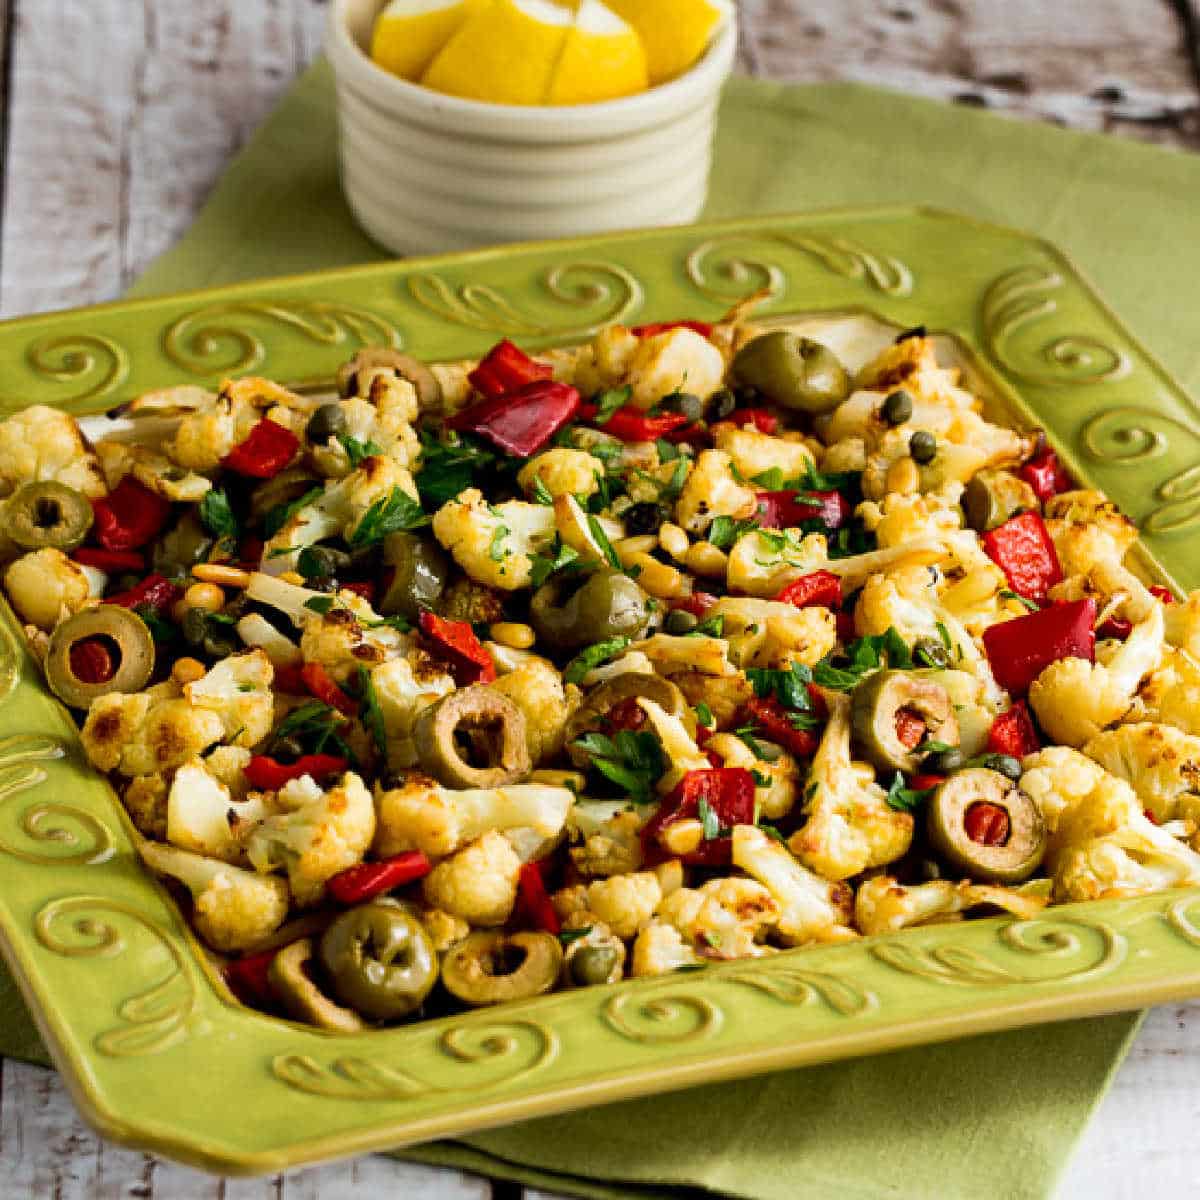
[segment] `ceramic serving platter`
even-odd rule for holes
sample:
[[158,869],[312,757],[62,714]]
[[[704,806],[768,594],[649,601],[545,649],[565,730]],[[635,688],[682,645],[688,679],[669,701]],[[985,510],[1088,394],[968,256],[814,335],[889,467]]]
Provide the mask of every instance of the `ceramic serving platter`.
[[[1200,994],[1200,890],[1053,908],[1036,921],[988,918],[595,988],[363,1035],[333,1035],[240,1008],[212,971],[166,892],[138,865],[124,812],[106,783],[86,767],[69,716],[45,691],[7,610],[0,622],[0,929],[4,953],[83,1115],[105,1136],[220,1172],[262,1173],[674,1088],[992,1030],[1153,1004]],[[256,371],[302,389],[327,387],[338,364],[367,342],[402,346],[427,360],[475,356],[503,335],[531,348],[582,340],[607,323],[718,316],[736,300],[766,287],[765,318],[906,327],[922,324],[940,335],[997,405],[1022,423],[1043,425],[1076,476],[1106,491],[1142,528],[1144,570],[1185,589],[1200,586],[1200,420],[1194,403],[1124,328],[1056,248],[1020,233],[925,209],[872,209],[774,217],[412,260],[28,318],[0,324],[0,407],[8,411],[39,400],[79,414],[106,410],[150,388]]]

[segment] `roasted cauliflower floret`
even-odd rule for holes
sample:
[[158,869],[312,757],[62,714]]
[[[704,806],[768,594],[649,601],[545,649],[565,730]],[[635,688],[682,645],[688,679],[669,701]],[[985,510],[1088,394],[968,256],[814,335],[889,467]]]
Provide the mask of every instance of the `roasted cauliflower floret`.
[[571,846],[569,853],[573,864],[582,875],[596,877],[631,873],[639,870],[643,862],[642,844],[639,834],[645,820],[638,812],[630,809],[616,812],[602,821],[574,819],[581,809],[586,809],[588,805],[577,805],[571,815],[571,826],[578,831],[583,840],[580,844]]
[[805,811],[809,819],[789,840],[789,847],[804,864],[829,879],[845,879],[866,869],[895,861],[909,849],[913,834],[913,816],[891,808],[870,767],[851,761],[850,698],[842,693],[827,693],[829,720],[809,770]]
[[631,955],[630,975],[634,978],[668,973],[682,967],[696,964],[701,961],[693,949],[673,925],[653,919],[639,931]]
[[891,876],[881,875],[864,881],[855,897],[855,924],[864,935],[887,934],[916,925],[953,919],[968,909],[985,904],[1026,920],[1036,916],[1047,903],[1046,897],[1024,893],[1014,888],[937,880],[918,885],[901,885]]
[[1180,818],[1200,823],[1200,737],[1188,734],[1171,726],[1153,723],[1133,723],[1100,733],[1083,747],[1083,752],[1107,771],[1132,786],[1144,808],[1150,812],[1159,824]]
[[1081,746],[1108,725],[1120,719],[1130,707],[1140,682],[1158,666],[1163,643],[1163,619],[1161,606],[1155,605],[1144,621],[1134,627],[1124,644],[1105,665],[1076,658],[1065,658],[1050,664],[1030,686],[1029,699],[1041,725],[1053,741],[1071,746]]
[[371,681],[384,721],[387,743],[388,765],[396,770],[413,766],[417,760],[417,753],[412,734],[416,718],[427,707],[455,689],[454,680],[433,658],[420,650],[414,650],[403,657],[391,658],[371,670]]
[[699,333],[680,326],[655,335],[639,338],[629,358],[626,370],[626,382],[632,389],[631,404],[647,410],[672,393],[685,390],[706,399],[722,386],[725,373],[725,362],[721,352]]
[[304,618],[300,647],[305,662],[321,664],[336,683],[343,684],[355,679],[360,668],[371,670],[397,656],[405,646],[404,637],[394,629],[384,625],[365,600],[349,591],[339,593],[335,604],[324,614],[308,613]]
[[864,501],[855,512],[866,528],[875,533],[878,547],[886,548],[905,545],[915,539],[944,538],[962,529],[962,516],[958,503],[962,490],[960,486],[954,485],[944,490],[922,494],[889,493],[879,501]]
[[692,534],[705,533],[717,516],[727,516],[734,519],[747,519],[755,513],[758,501],[755,489],[738,482],[733,473],[731,456],[722,450],[704,450],[699,455],[694,468],[685,482],[676,504],[676,523]]
[[662,900],[656,912],[656,919],[672,924],[701,957],[727,959],[761,956],[769,952],[762,941],[781,916],[780,906],[765,886],[757,881],[740,877],[709,880],[698,889],[680,888]]
[[208,709],[200,709],[174,694],[169,685],[160,685],[158,689],[131,695],[115,693],[97,698],[91,705],[80,737],[91,762],[101,770],[115,770],[126,776],[150,775],[169,771],[198,756],[225,736],[225,726],[220,714]]
[[516,899],[521,861],[504,835],[491,830],[436,866],[422,883],[425,902],[475,926],[489,927],[503,924],[512,912]]
[[614,934],[624,940],[635,936],[641,926],[650,920],[663,897],[662,889],[658,878],[653,872],[643,871],[595,880],[586,886],[586,908],[611,929]]
[[271,686],[275,672],[265,653],[259,648],[245,653],[232,655],[218,662],[199,680],[184,687],[184,697],[195,708],[216,713],[222,721],[223,730],[222,737],[235,746],[252,747],[264,740],[271,730],[274,708],[274,701]]
[[1098,491],[1076,490],[1058,494],[1046,502],[1045,511],[1047,529],[1053,539],[1064,575],[1086,574],[1096,562],[1106,558],[1120,563],[1137,537],[1136,526]]
[[567,448],[552,448],[538,454],[527,462],[518,475],[518,482],[528,497],[533,497],[538,480],[552,497],[569,495],[586,496],[596,491],[599,485],[598,480],[606,475],[604,462],[585,451]]
[[219,952],[231,953],[252,949],[278,929],[288,915],[288,887],[282,880],[156,842],[143,842],[138,846],[141,856],[151,870],[179,881],[192,893],[193,919],[197,930],[208,945]]
[[458,564],[472,579],[504,591],[513,591],[530,586],[533,556],[550,544],[556,531],[554,510],[548,506],[513,500],[494,506],[488,504],[479,489],[469,489],[438,510],[433,519],[433,531],[436,538],[452,555]]
[[817,942],[841,941],[855,936],[849,925],[853,894],[846,884],[822,878],[807,869],[783,846],[773,840],[761,829],[752,825],[737,825],[733,831],[733,864],[766,887],[780,907],[780,915],[775,931],[787,945],[797,946]]
[[633,356],[639,345],[639,338],[623,325],[615,324],[602,328],[573,364],[574,377],[570,381],[587,396],[620,386],[625,379]]
[[107,491],[98,460],[87,446],[75,419],[62,411],[42,405],[33,405],[18,412],[0,423],[0,494],[7,495],[26,483],[53,481],[72,487],[91,498],[103,497]]
[[500,676],[491,686],[511,700],[525,716],[527,744],[534,767],[554,756],[561,749],[566,726],[577,701],[578,691],[573,685],[564,686],[560,672],[547,660],[535,658]]
[[180,767],[172,780],[166,804],[165,839],[174,846],[213,858],[234,862],[242,858],[242,841],[251,828],[270,812],[262,797],[257,795],[244,800],[235,800],[229,788],[207,770],[204,760],[194,759]]
[[736,470],[748,480],[773,469],[781,470],[784,480],[800,479],[815,465],[812,453],[803,442],[793,441],[724,423],[714,431],[714,443],[717,449],[729,455]]
[[761,598],[773,598],[788,584],[802,576],[827,567],[827,543],[824,535],[817,533],[804,534],[799,530],[772,531],[759,529],[748,532],[739,537],[729,552],[727,567],[727,582],[730,590]]
[[48,547],[24,554],[9,565],[5,573],[5,583],[8,597],[21,619],[49,633],[60,621],[84,608],[92,593],[85,570],[73,562],[60,550]]
[[1200,589],[1190,593],[1183,601],[1164,606],[1165,636],[1169,644],[1184,650],[1194,657],[1200,656]]
[[322,900],[328,879],[361,861],[374,837],[376,821],[373,799],[359,775],[348,771],[339,782],[324,790],[308,775],[289,782],[275,795],[278,811],[252,830],[246,840],[247,855],[259,871],[285,868],[296,904],[305,908]]
[[567,788],[525,783],[497,789],[452,790],[440,786],[430,778],[411,772],[401,787],[377,791],[376,804],[378,819],[374,849],[381,858],[411,850],[420,850],[432,859],[449,855],[491,830],[531,829],[544,841],[562,832],[575,797]]
[[122,796],[123,803],[134,825],[143,836],[160,841],[166,839],[167,823],[168,781],[159,774],[138,776],[132,779]]
[[755,796],[757,811],[763,819],[776,820],[790,812],[799,794],[801,782],[800,768],[791,755],[779,749],[777,757],[769,761],[762,760],[739,738],[731,733],[719,733],[709,737],[705,745],[706,752],[718,755],[725,766],[743,768],[757,774]]
[[1188,733],[1200,736],[1200,662],[1184,650],[1169,648],[1163,654],[1161,662],[1140,688],[1133,711],[1138,717],[1171,725]]
[[706,619],[724,617],[723,635],[729,646],[730,659],[739,667],[786,668],[791,661],[812,667],[833,650],[837,641],[836,620],[831,610],[821,607],[797,608],[791,604],[749,597],[723,597],[706,612]]

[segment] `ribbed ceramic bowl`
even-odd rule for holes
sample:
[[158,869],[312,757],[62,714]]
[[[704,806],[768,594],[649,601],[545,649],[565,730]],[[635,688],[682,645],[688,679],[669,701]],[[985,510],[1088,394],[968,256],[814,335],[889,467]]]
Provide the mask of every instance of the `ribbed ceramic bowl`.
[[523,107],[485,103],[443,95],[395,77],[374,64],[365,51],[382,0],[332,0],[326,48],[336,75],[343,187],[355,216],[370,236],[397,254],[452,251],[498,242],[687,223],[698,217],[706,198],[718,96],[736,55],[736,17],[730,13],[701,62],[676,80],[621,100],[569,107]]

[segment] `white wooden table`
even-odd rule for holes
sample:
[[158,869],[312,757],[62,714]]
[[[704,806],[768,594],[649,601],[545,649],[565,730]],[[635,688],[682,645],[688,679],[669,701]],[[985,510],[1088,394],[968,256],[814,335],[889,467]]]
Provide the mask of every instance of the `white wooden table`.
[[[0,0],[0,111],[5,135],[0,166],[0,316],[78,305],[114,297],[185,229],[224,165],[318,48],[326,9],[320,0]],[[1184,50],[1188,29],[1197,38],[1194,0],[756,0],[743,0],[742,69],[784,80],[854,79],[886,84],[926,95],[1185,148],[1200,149],[1200,83]],[[520,1200],[521,1189],[471,1176],[373,1158],[256,1181],[222,1181],[99,1141],[81,1124],[54,1074],[12,1061],[0,1063],[0,1197],[238,1200],[403,1196],[418,1200]],[[1200,1105],[1200,1004],[1155,1010],[1089,1131],[1058,1200],[1163,1200],[1200,1195],[1200,1155],[1192,1149]]]

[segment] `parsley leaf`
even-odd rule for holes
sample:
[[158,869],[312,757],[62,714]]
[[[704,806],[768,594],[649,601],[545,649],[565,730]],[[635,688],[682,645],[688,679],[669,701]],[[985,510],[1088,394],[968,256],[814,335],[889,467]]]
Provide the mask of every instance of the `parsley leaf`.
[[597,771],[626,792],[633,803],[646,804],[655,801],[654,785],[661,776],[665,768],[662,749],[655,735],[648,731],[620,730],[611,738],[599,733],[589,733],[572,743],[591,757],[592,764]]
[[416,484],[423,503],[432,509],[438,508],[471,486],[479,472],[496,460],[496,455],[482,446],[459,435],[451,442],[444,442],[428,431],[421,430],[422,467],[416,476]]
[[290,712],[280,724],[272,738],[271,745],[273,749],[283,742],[293,740],[298,741],[307,753],[325,753],[328,746],[354,764],[355,757],[339,734],[347,720],[334,709],[318,700],[304,703]]
[[304,602],[304,607],[309,610],[324,616],[328,614],[334,606],[336,602],[335,596],[330,595],[312,596]]
[[786,840],[783,834],[775,825],[764,822],[760,822],[758,827],[772,839],[778,843],[786,845]]
[[592,645],[586,648],[568,663],[563,671],[563,680],[569,683],[580,683],[591,670],[621,653],[630,643],[630,638],[623,636],[619,636]]
[[586,937],[592,932],[593,926],[590,925],[582,927],[562,930],[557,936],[561,945],[566,946],[570,945],[576,941]]
[[205,528],[216,537],[235,539],[240,535],[240,524],[232,509],[227,494],[221,489],[212,488],[206,493],[199,504],[198,515]]
[[803,664],[792,662],[787,670],[774,670],[759,668],[748,668],[745,673],[760,700],[773,696],[786,708],[806,712],[812,707],[807,685],[812,679],[812,672]]
[[718,614],[701,622],[682,636],[687,637],[705,636],[715,638],[721,638],[724,632],[725,618],[723,614]]
[[751,768],[750,773],[755,783],[756,787],[769,787],[773,784],[771,777],[759,771],[755,768]]
[[178,628],[169,621],[163,618],[152,604],[141,604],[134,607],[133,611],[143,622],[148,628],[155,643],[159,645],[167,644],[176,640],[178,636]]
[[504,540],[511,534],[511,529],[503,524],[498,524],[494,530],[489,545],[489,557],[494,562],[502,562],[507,556],[504,546]]
[[338,441],[346,452],[352,470],[356,470],[364,459],[373,456],[382,454],[384,449],[370,439],[365,442],[351,435],[345,433],[336,435]]
[[745,534],[760,528],[757,520],[751,519],[736,521],[726,515],[718,515],[713,521],[708,532],[708,541],[713,545],[722,550],[729,549]]
[[1014,600],[1020,603],[1030,611],[1035,612],[1039,611],[1039,606],[1033,601],[1009,589],[1002,589],[999,593],[1000,598],[1006,600]]
[[533,498],[536,503],[549,507],[553,507],[555,499],[540,476],[535,476],[533,482]]
[[895,669],[911,669],[914,665],[912,654],[895,627],[889,627],[886,633],[862,638],[850,643],[841,657],[849,660],[843,664],[829,655],[813,668],[813,679],[819,686],[842,691],[852,690],[863,676],[886,664]]
[[602,526],[598,518],[594,515],[588,514],[587,521],[589,531],[599,547],[609,565],[618,571],[622,571],[623,567],[618,556]]
[[365,667],[358,665],[357,670],[361,708],[360,715],[364,726],[372,737],[381,760],[386,764],[387,754],[387,738],[385,722],[371,676]]
[[705,728],[712,728],[715,724],[714,716],[710,708],[705,702],[702,701],[696,704],[695,709],[698,724]]
[[618,409],[628,404],[632,396],[632,387],[628,385],[621,388],[607,390],[599,394],[594,401],[597,408],[597,412],[592,422],[598,426],[604,426]]
[[918,808],[926,801],[935,789],[914,790],[904,786],[904,778],[901,772],[897,772],[889,788],[886,799],[889,806],[894,809],[900,811],[912,812]]
[[679,447],[663,438],[656,438],[655,443],[660,463],[674,461],[683,457],[683,453]]
[[716,812],[705,799],[701,798],[698,802],[698,815],[703,827],[703,840],[708,841],[718,838],[720,834],[720,823]]
[[263,519],[263,533],[266,538],[271,538],[302,508],[312,504],[324,494],[322,487],[314,487],[293,501],[278,505],[268,510]]
[[531,583],[535,589],[541,587],[552,574],[577,564],[580,556],[576,550],[557,539],[551,555],[541,554],[533,556],[531,572]]
[[414,529],[428,524],[431,519],[423,510],[420,504],[397,485],[385,496],[381,497],[371,505],[347,540],[351,547],[362,547],[382,540],[392,533]]

